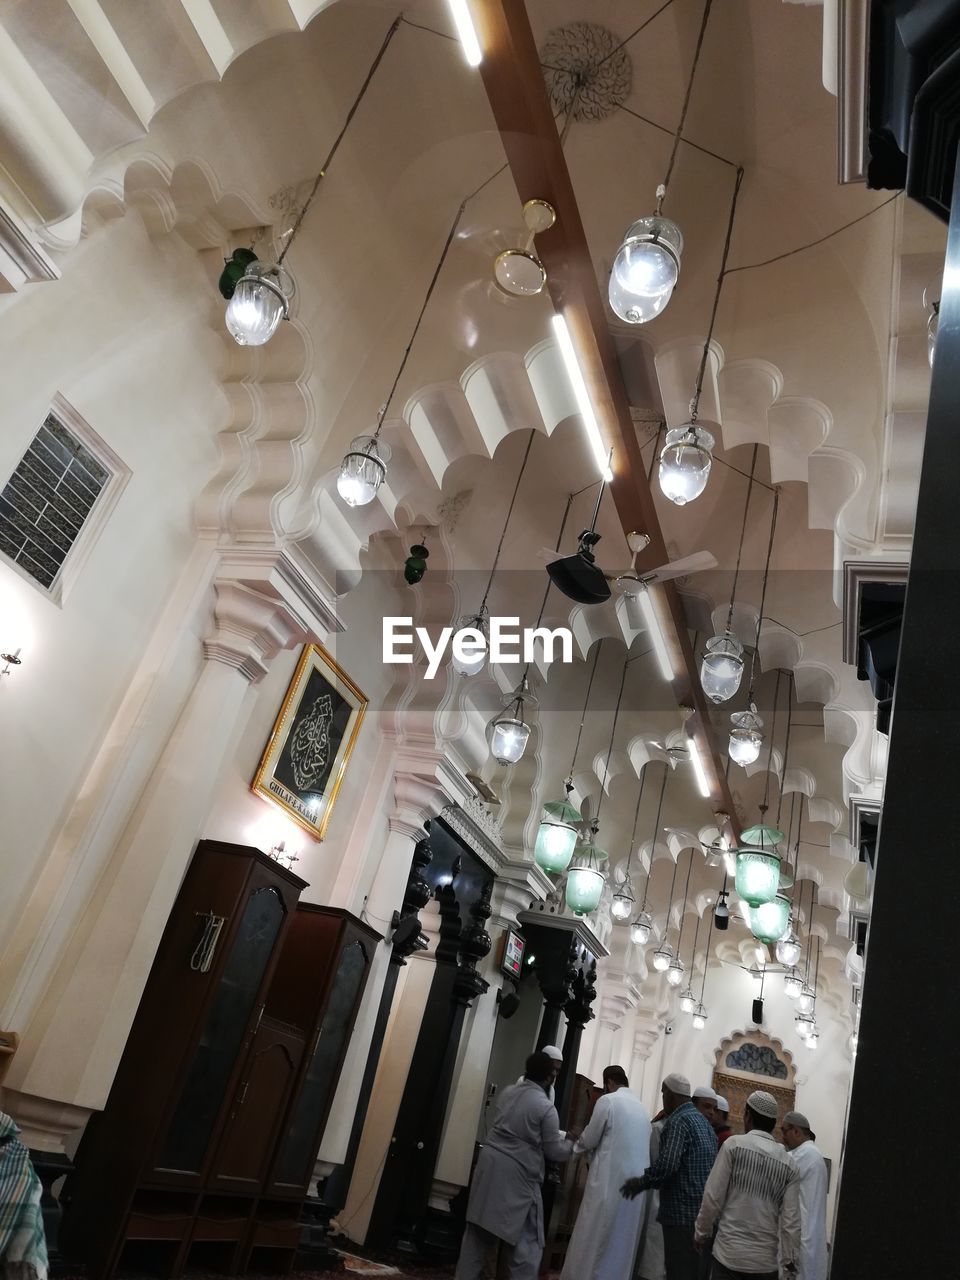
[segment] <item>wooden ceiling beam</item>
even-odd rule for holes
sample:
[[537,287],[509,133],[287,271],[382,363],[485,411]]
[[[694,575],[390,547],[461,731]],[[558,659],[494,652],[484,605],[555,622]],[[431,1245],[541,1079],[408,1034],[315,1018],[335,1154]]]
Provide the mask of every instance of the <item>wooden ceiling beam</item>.
[[[637,563],[641,570],[666,563],[668,554],[630,412],[630,407],[576,199],[543,78],[537,47],[523,0],[472,0],[471,8],[484,56],[479,69],[521,201],[544,199],[557,211],[555,226],[537,236],[537,252],[548,274],[548,287],[556,309],[563,314],[576,349],[606,447],[613,451],[611,492],[624,533],[639,531],[649,536],[650,544]],[[714,808],[731,816],[726,834],[738,841],[739,831],[731,793],[700,681],[698,669],[677,589],[669,583],[653,589],[674,669],[673,689],[678,705],[693,711],[687,725],[698,744]]]

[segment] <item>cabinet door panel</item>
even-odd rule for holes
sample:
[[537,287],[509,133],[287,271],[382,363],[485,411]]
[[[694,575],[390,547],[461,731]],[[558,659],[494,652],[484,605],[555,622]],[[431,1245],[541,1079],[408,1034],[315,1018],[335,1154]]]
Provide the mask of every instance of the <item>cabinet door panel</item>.
[[366,947],[360,940],[353,940],[342,952],[312,1057],[286,1129],[273,1177],[273,1188],[306,1187],[312,1173],[321,1131],[338,1079],[345,1044],[363,987],[369,961]]
[[254,1039],[210,1173],[207,1184],[210,1190],[260,1190],[267,1173],[275,1148],[279,1118],[285,1110],[304,1052],[303,1034],[294,1028],[277,1027],[264,1018]]
[[154,1168],[195,1173],[200,1171],[218,1120],[271,955],[287,911],[278,891],[271,886],[255,888],[250,894],[227,961]]

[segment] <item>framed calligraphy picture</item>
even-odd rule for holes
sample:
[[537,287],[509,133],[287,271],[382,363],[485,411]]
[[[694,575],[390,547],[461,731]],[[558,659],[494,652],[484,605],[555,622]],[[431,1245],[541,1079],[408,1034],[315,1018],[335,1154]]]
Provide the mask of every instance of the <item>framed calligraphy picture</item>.
[[316,839],[322,841],[369,701],[321,645],[305,646],[262,756],[251,787],[254,793],[280,806],[291,819]]

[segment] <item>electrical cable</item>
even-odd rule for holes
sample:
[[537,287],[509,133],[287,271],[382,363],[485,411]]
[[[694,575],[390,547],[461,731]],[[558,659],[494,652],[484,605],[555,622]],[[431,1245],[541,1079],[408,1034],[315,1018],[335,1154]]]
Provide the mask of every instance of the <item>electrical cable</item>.
[[277,266],[282,264],[318,191],[320,185],[342,142],[347,130],[363,100],[374,76],[392,40],[403,20],[401,13],[392,23],[347,114],[345,121],[315,179],[310,192],[300,210],[287,236],[286,242],[277,259]]
[[770,773],[773,765],[773,755],[780,683],[781,681],[782,669],[778,668],[775,690],[771,729],[770,745],[768,749],[768,759],[765,780],[763,803],[760,807],[761,814],[764,815],[768,806]]
[[674,138],[665,178],[657,192],[657,215],[661,213],[663,204],[673,171],[691,98],[693,86],[701,55],[707,24],[712,6],[712,0],[705,0],[703,13],[679,122]]
[[680,950],[684,928],[685,918],[685,911],[694,854],[694,850],[691,847],[687,874],[685,883],[683,899],[680,916],[680,922],[676,950],[676,956],[679,961],[680,958]]
[[753,705],[754,699],[754,682],[756,662],[759,648],[769,574],[775,535],[778,511],[779,497],[779,489],[775,489],[770,532],[763,576],[760,606],[758,614],[755,643],[751,659],[750,675],[748,697],[748,705]]
[[[667,781],[670,771],[670,765],[665,762],[664,771],[658,803],[657,813],[655,821],[650,853],[650,857],[641,911],[646,908],[649,885],[653,866],[657,835],[659,831],[660,821]],[[671,887],[671,899],[673,891]]]
[[792,722],[793,701],[792,694],[792,686],[793,680],[792,673],[788,673],[788,709],[787,720],[780,786],[780,793],[778,801],[777,816],[775,825],[779,830],[785,781],[788,764]]
[[531,451],[536,433],[536,429],[531,429],[503,526],[488,579],[476,617],[482,617],[485,611],[488,596],[492,585],[510,520],[512,516],[517,497]]
[[572,759],[568,778],[572,784],[573,775],[580,744],[593,683],[603,643],[603,638],[598,643],[590,676],[587,687],[583,710]]
[[739,542],[726,625],[726,632],[731,631],[735,600],[740,570],[749,509],[753,488],[754,476],[758,453],[758,445],[754,444],[750,475],[747,490]]
[[728,222],[707,335],[704,345],[697,377],[690,418],[691,422],[696,423],[699,409],[699,405],[709,352],[715,326],[724,282],[727,272],[726,265],[729,254],[739,194],[744,175],[743,166],[737,166],[734,189],[728,218]]
[[775,263],[817,246],[823,243],[844,231],[868,218],[897,199],[904,192],[898,191],[894,195],[883,201],[867,212],[836,228],[825,235],[815,240],[761,261],[745,264],[727,269],[727,275],[759,268]]
[[603,802],[609,781],[609,765],[612,754],[616,731],[629,661],[624,661],[619,691],[616,705],[608,750],[604,770],[604,778],[601,783],[600,796],[595,821],[598,825]]

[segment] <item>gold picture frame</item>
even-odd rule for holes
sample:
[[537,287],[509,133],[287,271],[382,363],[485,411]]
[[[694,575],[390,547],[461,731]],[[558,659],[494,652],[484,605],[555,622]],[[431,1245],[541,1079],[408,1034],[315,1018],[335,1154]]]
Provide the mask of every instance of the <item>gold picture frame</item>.
[[252,792],[282,808],[288,817],[317,840],[323,840],[369,700],[323,647],[315,644],[304,647],[251,785]]

